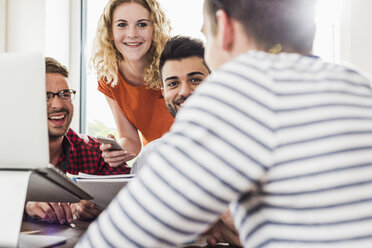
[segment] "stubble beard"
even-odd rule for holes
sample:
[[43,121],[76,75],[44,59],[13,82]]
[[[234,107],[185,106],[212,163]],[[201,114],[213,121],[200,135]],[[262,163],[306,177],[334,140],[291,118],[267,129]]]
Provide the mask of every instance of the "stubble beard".
[[177,110],[175,106],[171,104],[167,104],[167,107],[170,114],[175,118],[177,113]]
[[[66,121],[63,127],[59,127],[58,130],[53,130],[53,128],[48,128],[49,140],[51,141],[56,140],[66,135],[69,129],[69,127],[72,121],[73,113],[67,110],[68,109],[64,109],[62,110],[57,112],[61,112],[66,112]],[[52,113],[58,113],[56,112],[54,112]],[[49,112],[48,115],[50,114]]]

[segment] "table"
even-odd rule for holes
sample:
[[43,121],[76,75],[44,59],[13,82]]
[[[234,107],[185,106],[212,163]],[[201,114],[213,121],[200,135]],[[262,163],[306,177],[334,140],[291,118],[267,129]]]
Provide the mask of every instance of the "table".
[[33,220],[32,218],[27,218],[22,221],[21,231],[22,233],[27,232],[33,232],[29,235],[35,234],[42,235],[49,235],[62,236],[66,238],[66,243],[57,246],[55,247],[62,248],[69,248],[74,246],[86,230],[91,222],[92,221],[74,220],[75,228],[72,228],[67,225],[52,224],[45,222]]
[[[67,225],[52,224],[45,222],[34,220],[30,217],[26,217],[22,222],[21,231],[22,233],[27,232],[33,232],[29,235],[35,234],[42,235],[49,235],[62,236],[66,238],[66,243],[59,245],[53,246],[60,248],[71,248],[75,245],[86,230],[92,221],[74,220],[75,228],[72,228]],[[208,247],[203,245],[206,237],[201,237],[193,244],[185,245],[178,248],[193,248]],[[232,248],[235,246],[217,245],[216,248]]]

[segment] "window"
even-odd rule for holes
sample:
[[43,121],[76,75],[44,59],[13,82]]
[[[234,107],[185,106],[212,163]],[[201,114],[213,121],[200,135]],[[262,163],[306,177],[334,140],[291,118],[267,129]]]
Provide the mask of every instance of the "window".
[[107,136],[108,133],[117,134],[116,127],[112,114],[104,95],[97,90],[97,77],[94,68],[88,66],[90,62],[93,41],[95,37],[98,20],[103,11],[107,1],[83,0],[85,2],[86,10],[86,23],[84,32],[86,33],[86,44],[83,44],[85,53],[86,69],[86,77],[85,81],[86,95],[86,103],[85,107],[86,111],[85,117],[83,112],[81,118],[85,118],[86,125],[81,127],[81,132],[96,136]]
[[[317,24],[317,31],[314,46],[314,54],[319,56],[329,61],[339,62],[339,24],[341,8],[341,1],[337,0],[323,0],[319,2],[316,20]],[[86,74],[86,112],[80,117],[85,119],[87,124],[85,128],[83,127],[81,131],[93,135],[105,135],[109,133],[116,133],[116,126],[111,112],[103,94],[97,91],[97,79],[93,69]],[[206,40],[200,31],[203,21],[202,13],[203,5],[203,1],[197,0],[180,1],[168,0],[159,0],[171,22],[172,28],[172,35],[182,34]],[[92,45],[96,30],[97,22],[107,1],[82,0],[86,5],[86,24],[83,28],[87,35],[86,44],[83,43],[86,53],[84,54],[86,61],[89,61],[91,55]]]
[[340,26],[342,5],[342,1],[338,0],[323,0],[318,2],[317,11],[315,20],[317,27],[314,43],[314,54],[319,56],[323,59],[330,62],[340,62]]

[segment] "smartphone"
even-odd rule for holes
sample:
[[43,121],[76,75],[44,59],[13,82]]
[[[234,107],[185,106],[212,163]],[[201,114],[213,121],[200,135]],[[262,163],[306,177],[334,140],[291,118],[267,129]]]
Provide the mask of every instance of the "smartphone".
[[123,148],[115,139],[107,137],[98,136],[97,138],[101,143],[106,144],[110,144],[113,146],[108,150],[110,151],[119,150],[123,150]]

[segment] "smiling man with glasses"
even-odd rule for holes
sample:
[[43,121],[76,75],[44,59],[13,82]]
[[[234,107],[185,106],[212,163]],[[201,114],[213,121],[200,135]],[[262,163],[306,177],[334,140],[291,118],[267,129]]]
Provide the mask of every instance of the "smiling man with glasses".
[[[45,59],[46,65],[46,93],[48,120],[49,146],[50,163],[54,165],[62,171],[72,174],[77,174],[81,172],[89,174],[99,174],[103,175],[112,174],[125,174],[130,172],[130,168],[123,166],[113,168],[104,162],[99,147],[102,144],[94,138],[86,135],[80,135],[76,133],[69,127],[73,116],[74,107],[72,102],[76,93],[74,89],[69,89],[68,82],[68,72],[67,68],[54,59],[48,57]],[[73,214],[82,219],[90,219],[96,217],[101,211],[96,208],[92,202],[83,200],[79,203],[74,204],[45,202],[27,202],[25,209],[26,214],[34,218],[53,223],[58,223],[62,224],[73,221]]]

